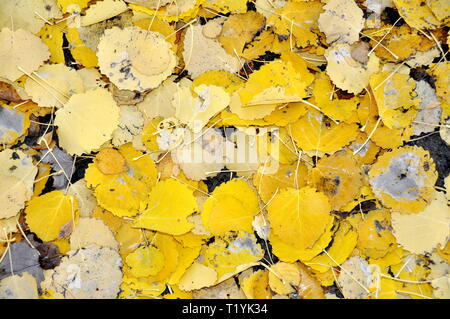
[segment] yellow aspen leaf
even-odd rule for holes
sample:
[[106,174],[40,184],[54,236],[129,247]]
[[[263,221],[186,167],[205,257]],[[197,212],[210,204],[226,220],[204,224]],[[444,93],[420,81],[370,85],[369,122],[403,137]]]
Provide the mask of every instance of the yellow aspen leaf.
[[191,92],[190,88],[186,87],[180,88],[173,97],[172,103],[175,107],[175,117],[183,123],[188,125],[194,133],[199,133],[212,117],[227,107],[230,102],[230,96],[223,88],[213,85],[205,85],[203,84],[196,87],[194,91],[197,96],[194,96]]
[[266,51],[270,51],[272,45],[275,38],[275,34],[270,30],[264,30],[258,35],[249,43],[245,46],[242,53],[242,57],[247,60],[256,60],[259,56],[264,55]]
[[405,251],[400,247],[396,247],[395,249],[391,250],[384,256],[380,258],[369,258],[370,265],[371,264],[378,265],[382,271],[387,271],[388,267],[395,265],[396,265],[402,262],[402,255],[403,257]]
[[178,247],[178,259],[175,270],[172,272],[168,281],[169,284],[172,285],[178,284],[188,268],[192,265],[199,255],[201,248],[201,246],[191,248],[189,247]]
[[353,0],[329,0],[323,8],[324,12],[319,15],[318,24],[321,31],[325,33],[327,42],[329,43],[338,42],[345,42],[351,44],[359,39],[359,32],[363,29],[364,23],[363,12]]
[[78,249],[87,247],[91,245],[97,245],[101,247],[107,247],[118,250],[118,244],[113,235],[111,229],[100,220],[93,218],[80,218],[78,222],[75,226],[70,237],[70,241],[71,249]]
[[[378,72],[379,68],[379,58],[374,54],[370,55],[369,59],[366,64],[359,62],[352,57],[352,49],[350,45],[342,43],[335,43],[325,51],[325,55],[327,62],[326,72],[334,84],[341,89],[352,93],[357,94],[364,90],[369,85],[370,76],[374,73]],[[348,1],[354,1],[350,0],[345,0]]]
[[355,139],[358,133],[358,126],[355,124],[348,124],[344,123],[336,124],[319,112],[312,110],[291,125],[293,138],[301,149],[307,151],[316,151],[331,154],[341,149]]
[[70,243],[68,238],[59,238],[57,239],[52,241],[52,243],[56,245],[58,247],[59,251],[61,254],[65,254],[71,250]]
[[258,270],[244,278],[240,278],[240,285],[245,294],[248,299],[271,299],[272,295],[270,291],[269,282],[269,276],[267,270]]
[[438,176],[436,171],[434,162],[428,151],[416,146],[407,146],[385,153],[380,156],[375,164],[373,164],[369,172],[369,179],[372,190],[377,198],[386,206],[390,207],[395,211],[408,214],[421,212],[432,200],[435,192],[434,186]]
[[282,261],[291,263],[299,260],[303,262],[309,261],[313,258],[318,255],[322,252],[324,248],[328,246],[332,239],[334,234],[333,223],[334,225],[334,218],[332,218],[327,226],[325,231],[314,244],[311,248],[299,249],[280,240],[276,235],[270,234],[269,239],[273,250],[273,254],[278,257]]
[[392,233],[391,218],[389,211],[384,209],[371,211],[365,215],[363,220],[361,220],[357,226],[358,236],[358,240],[357,247],[362,255],[372,258],[380,258],[386,255],[391,250],[395,248],[395,238]]
[[49,175],[51,171],[51,164],[47,164],[41,163],[38,166],[38,172],[36,176],[36,179],[34,187],[33,195],[35,196],[39,196],[42,192],[43,191],[48,180],[50,176]]
[[358,232],[347,222],[341,222],[338,229],[335,234],[331,246],[326,249],[327,254],[325,252],[317,256],[310,260],[309,265],[312,269],[320,272],[324,272],[328,271],[332,267],[337,267],[336,263],[341,264],[348,258],[353,250],[357,244]]
[[296,289],[300,297],[304,299],[325,299],[324,293],[322,288],[319,283],[312,275],[308,268],[304,265],[300,263],[296,263],[297,266],[300,273],[301,280],[299,285]]
[[371,279],[372,273],[366,260],[359,256],[354,256],[343,262],[342,267],[347,271],[340,271],[337,282],[341,288],[341,291],[345,298],[352,299],[364,299],[368,297],[370,293],[368,289],[372,281]]
[[388,149],[393,149],[402,145],[404,141],[408,141],[413,132],[412,127],[408,127],[400,129],[392,129],[388,127],[379,119],[378,112],[378,108],[372,91],[371,90],[361,99],[361,103],[357,110],[359,122],[365,124],[364,131],[368,134],[372,134],[370,140],[374,142],[377,146]]
[[219,12],[224,13],[232,12],[233,13],[242,13],[246,11],[247,9],[246,1],[244,0],[230,0],[232,1],[226,0],[205,0],[204,5],[202,6],[207,7]]
[[301,276],[297,265],[283,262],[278,262],[270,267],[270,270],[268,275],[269,283],[271,290],[279,294],[289,294],[295,292],[294,287],[298,286],[301,280]]
[[441,192],[436,192],[436,198],[421,212],[417,214],[405,215],[394,212],[392,215],[392,221],[393,233],[399,244],[405,249],[413,253],[420,254],[429,253],[440,244],[444,246],[449,237],[450,233],[449,227],[450,223],[450,210],[445,195]]
[[115,149],[111,148],[102,148],[96,157],[94,161],[98,168],[103,174],[108,175],[113,175],[122,173],[128,170],[125,159],[120,152]]
[[[135,1],[131,1],[136,4],[130,4],[130,6],[134,11],[146,13],[151,16],[155,15],[163,20],[170,22],[192,18],[198,13],[200,5],[205,1],[203,0],[181,0],[175,3],[165,0],[161,3],[159,3],[156,1],[149,5],[148,3],[144,6],[137,4],[142,4],[142,1]],[[166,5],[164,5],[164,1]]]
[[212,287],[194,291],[192,293],[192,298],[197,299],[245,299],[245,295],[241,288],[239,287],[235,278],[230,278]]
[[178,288],[178,286],[171,286],[172,292],[163,296],[164,299],[193,299],[193,292],[188,291],[184,291]]
[[114,130],[117,128],[119,117],[119,109],[110,92],[102,88],[88,91],[84,93],[74,94],[65,105],[64,108],[59,109],[56,113],[55,123],[58,127],[58,133],[60,145],[69,153],[80,155],[83,153],[88,153],[97,148],[110,139]]
[[334,97],[334,90],[330,80],[326,77],[315,78],[313,93],[315,97],[316,102],[320,105],[320,110],[326,115],[336,121],[341,121],[348,122],[352,115],[356,110],[360,100],[356,97],[349,99],[341,99]]
[[27,195],[27,189],[24,183],[17,177],[0,174],[0,218],[9,218],[15,216],[25,206],[25,202],[28,200]]
[[97,202],[94,196],[92,191],[88,188],[85,180],[81,179],[75,183],[72,183],[67,190],[67,195],[72,195],[77,198],[81,217],[90,217],[93,213],[93,212],[97,205]]
[[207,238],[206,236],[198,235],[191,232],[180,235],[174,236],[175,240],[177,240],[183,247],[192,248],[200,247],[204,242]]
[[195,91],[195,88],[203,84],[206,85],[212,85],[216,86],[223,87],[227,93],[232,94],[242,86],[244,82],[239,76],[233,73],[222,70],[211,70],[203,73],[194,79],[192,83],[192,87]]
[[118,298],[127,299],[133,298],[136,299],[153,299],[157,296],[161,295],[166,288],[165,284],[156,282],[149,280],[145,277],[136,278],[131,275],[124,275],[120,288],[121,288],[121,292]]
[[[34,102],[43,107],[53,107],[60,108],[64,106],[72,95],[86,92],[81,76],[75,70],[68,67],[63,64],[49,64],[41,67],[35,72],[35,76],[44,79],[38,82],[36,81],[35,77],[28,79],[25,83],[24,89]],[[45,85],[41,84],[45,81]]]
[[71,232],[79,216],[78,205],[77,201],[72,195],[64,195],[64,193],[60,191],[52,191],[52,192],[36,197],[29,201],[25,210],[26,217],[26,221],[31,231],[35,233],[42,241],[51,241],[60,238],[67,237]]
[[80,22],[82,27],[89,26],[96,23],[112,18],[122,13],[128,9],[126,3],[121,0],[102,0],[90,5],[83,16],[81,16]]
[[[373,75],[370,80],[370,84],[377,104],[379,114],[386,126],[390,128],[397,129],[407,127],[417,115],[418,108],[420,101],[417,94],[414,90],[416,86],[415,81],[407,75],[397,73],[391,76],[390,72],[382,72]],[[386,80],[389,76],[391,78]]]
[[73,11],[77,12],[81,12],[81,10],[87,7],[90,1],[91,0],[56,0],[57,3],[61,10],[65,13],[71,12]]
[[[391,32],[382,39],[383,35],[381,32],[373,35],[371,42],[372,46],[376,45],[376,41],[383,40],[383,46],[379,45],[375,48],[375,52],[378,57],[384,60],[391,61],[402,61],[414,55],[419,50],[426,49],[424,46],[424,40],[420,33],[411,28],[406,24],[394,27]],[[364,33],[373,32],[368,30],[362,32]]]
[[125,260],[130,269],[131,274],[136,277],[145,277],[157,274],[164,266],[165,261],[164,256],[159,249],[151,246],[143,246],[138,248],[127,256]]
[[197,262],[189,267],[179,281],[178,287],[182,290],[186,291],[190,291],[203,288],[212,286],[216,283],[217,279],[217,274],[214,269]]
[[268,123],[279,126],[286,126],[297,121],[301,117],[305,115],[308,111],[307,105],[302,102],[294,102],[292,103],[284,104],[278,107],[270,114],[262,118]]
[[[231,110],[230,118],[235,114],[239,118],[233,123],[240,123],[242,126],[246,120],[256,120],[261,119],[271,114],[280,104],[268,103],[270,104],[258,104],[247,106],[242,105],[241,99],[239,95],[240,90],[234,93],[231,97],[230,102],[230,112]],[[226,119],[230,122],[234,122],[231,119]],[[263,122],[264,124],[268,124],[267,122]],[[238,120],[245,120],[242,122]],[[252,123],[247,124],[251,125]],[[222,116],[224,115],[222,112]]]
[[[287,37],[294,37],[293,41],[297,47],[305,47],[310,45],[314,45],[317,43],[319,31],[317,23],[323,4],[318,1],[312,1],[308,2],[288,2],[283,6],[275,11],[276,13],[270,16],[267,23],[269,25],[273,25],[276,34]],[[273,10],[272,5],[271,5],[269,10]]]
[[179,257],[179,245],[175,239],[171,235],[167,235],[162,233],[156,233],[154,237],[152,242],[155,246],[163,254],[164,258],[164,265],[162,269],[158,273],[151,277],[152,280],[158,282],[167,283],[171,275],[175,270],[177,266]]
[[143,143],[147,149],[151,151],[155,151],[159,150],[159,147],[157,142],[157,138],[158,124],[164,119],[161,117],[156,117],[148,122],[146,126],[144,128],[142,132],[141,137]]
[[238,71],[242,66],[239,59],[236,55],[229,55],[217,40],[205,37],[202,31],[204,26],[198,25],[191,26],[190,25],[187,29],[184,40],[184,49],[182,54],[185,62],[185,68],[194,79],[203,73],[212,70],[222,70],[233,73]]
[[[449,91],[450,83],[450,73],[449,69],[450,61],[442,61],[434,66],[432,70],[432,74],[435,81],[436,90],[436,94],[441,101],[442,115],[442,119],[447,119],[450,115],[450,89]],[[445,130],[448,131],[448,129]]]
[[106,30],[99,42],[97,53],[100,69],[119,89],[136,90],[141,92],[158,87],[172,72],[177,63],[177,59],[174,53],[171,49],[170,43],[166,41],[164,36],[158,32],[148,31],[134,26],[121,29],[117,27]]
[[244,107],[252,105],[297,102],[306,96],[306,87],[313,82],[314,76],[308,71],[306,62],[303,59],[291,52],[282,53],[281,59],[265,64],[258,70],[252,73],[244,86],[239,92],[241,102]]
[[41,64],[49,58],[50,54],[47,46],[43,43],[41,39],[32,34],[31,32],[21,29],[13,31],[7,28],[3,28],[0,32],[0,62],[2,66],[0,70],[0,77],[3,77],[11,81],[17,81],[24,73],[19,68],[19,67],[29,74],[30,73],[37,70]]
[[314,269],[310,269],[311,276],[323,287],[329,287],[335,284],[335,279],[337,275],[337,271],[336,270],[335,272],[333,268],[330,268],[329,270],[323,273],[318,272],[313,270]]
[[154,235],[148,231],[140,229],[133,228],[131,222],[124,222],[117,230],[115,233],[115,237],[119,244],[119,252],[123,259],[130,253],[132,252],[140,246],[146,243],[148,236]]
[[[6,150],[0,151],[0,175],[6,176],[10,176],[15,177],[25,185],[26,189],[26,199],[28,200],[32,197],[33,193],[33,189],[35,177],[38,171],[37,167],[33,163],[32,157],[20,150],[4,149]],[[15,185],[9,185],[12,187]]]
[[253,184],[256,188],[262,200],[267,204],[276,192],[289,188],[302,187],[306,185],[306,179],[308,171],[306,166],[303,161],[299,161],[290,165],[284,164],[280,164],[276,172],[274,173],[267,168],[270,167],[268,163],[261,164],[253,178]]
[[53,63],[65,63],[64,53],[62,48],[63,44],[63,33],[61,29],[64,25],[64,22],[58,25],[50,25],[46,24],[36,35],[40,37],[43,42],[47,45],[50,53],[49,61]]
[[133,147],[131,143],[127,143],[119,147],[119,151],[126,161],[128,166],[133,172],[129,175],[140,181],[144,182],[147,186],[151,188],[155,184],[157,180],[157,173],[155,163],[149,156],[138,150]]
[[129,217],[134,216],[141,210],[146,208],[148,200],[148,193],[153,185],[156,183],[157,174],[154,162],[147,155],[145,156],[140,152],[136,150],[129,144],[125,144],[119,148],[122,156],[126,159],[129,169],[125,172],[113,175],[105,175],[100,171],[95,163],[89,165],[86,171],[85,178],[88,186],[94,189],[94,194],[100,206],[101,206],[115,215],[120,217],[127,216]]
[[193,228],[193,224],[187,221],[186,217],[199,210],[195,198],[193,195],[193,190],[186,185],[179,182],[173,179],[167,179],[156,184],[150,192],[148,202],[148,207],[133,223],[134,226],[158,231],[174,235],[180,235],[189,231]]
[[96,54],[93,50],[86,46],[86,45],[81,39],[77,29],[78,28],[70,27],[67,30],[66,37],[70,44],[70,49],[71,53],[75,59],[75,60],[79,62],[84,66],[88,68],[91,67],[96,67],[98,64],[98,59]]
[[12,275],[1,280],[0,283],[0,298],[5,299],[39,299],[36,278],[28,272],[24,272],[19,275]]
[[[371,164],[375,161],[380,149],[374,141],[368,140],[368,135],[362,132],[361,131],[355,140],[349,147],[353,152],[353,153],[358,152],[354,156],[356,160],[364,164]],[[368,141],[364,146],[367,139]]]
[[62,18],[62,14],[55,2],[55,0],[14,0],[10,1],[1,1],[0,6],[1,17],[0,18],[0,29],[7,27],[17,30],[20,29],[36,33],[45,25],[47,20]]
[[[401,263],[391,267],[391,272],[401,279],[406,280],[406,282],[398,282],[400,287],[396,291],[399,295],[399,297],[408,296],[414,299],[426,299],[433,298],[433,288],[430,282],[426,282],[430,270],[427,262],[422,256],[406,254]],[[426,281],[423,283],[418,283],[416,282]],[[416,283],[407,282],[408,281],[412,281]]]
[[281,127],[271,130],[270,135],[257,135],[258,149],[261,158],[261,162],[267,163],[267,158],[265,161],[264,159],[266,155],[270,155],[274,161],[277,161],[281,164],[291,164],[296,161],[299,157],[298,153],[296,153],[296,148],[295,143],[292,137],[286,128]]
[[450,4],[444,1],[434,0],[427,0],[426,4],[431,10],[437,19],[441,21],[442,22],[447,22],[449,17],[450,17]]
[[366,201],[373,200],[377,199],[376,198],[371,189],[369,185],[366,185],[362,186],[359,193],[359,197],[351,201],[347,204],[342,207],[341,207],[340,211],[343,212],[350,212],[355,209],[359,209],[360,204]]
[[223,25],[223,27],[218,39],[224,49],[231,55],[241,55],[246,44],[252,41],[254,37],[265,25],[265,19],[263,15],[254,11],[249,11],[245,13],[230,15]]
[[245,181],[238,179],[234,179],[217,187],[203,205],[202,217],[203,223],[208,231],[215,235],[221,235],[229,231],[241,231],[252,232],[252,222],[254,217],[258,212],[258,200],[255,192]]
[[177,40],[176,36],[175,27],[158,17],[153,16],[150,18],[142,19],[135,22],[134,21],[134,25],[139,27],[145,30],[157,32],[165,36],[166,41],[170,42],[172,45],[172,49],[175,53],[177,49],[176,39]]
[[405,19],[406,23],[410,26],[417,29],[434,29],[440,25],[440,23],[433,13],[433,12],[427,4],[427,2],[423,2],[411,0],[392,0],[398,10],[399,13],[402,18]]
[[[91,217],[102,221],[109,227],[114,234],[116,234],[118,230],[122,227],[124,223],[127,223],[123,219],[114,215],[110,212],[104,209],[99,206],[96,206],[92,212],[92,216]],[[81,208],[80,202],[79,200],[79,204]]]
[[346,204],[357,197],[363,184],[363,177],[361,173],[360,164],[355,159],[351,153],[343,151],[344,152],[338,152],[326,157],[321,158],[317,163],[315,168],[310,171],[310,175],[308,181],[311,186],[324,193],[328,196],[333,210],[338,210]]
[[[221,121],[220,123],[225,126],[243,126],[247,127],[249,126],[256,125],[265,126],[270,124],[262,119],[257,119],[247,120],[240,117],[241,115],[236,114],[226,110],[221,112],[220,117]],[[269,114],[274,109],[269,105],[270,110],[262,112],[262,115],[256,116],[259,117]],[[239,104],[238,109],[239,114],[242,114],[245,109],[253,108],[251,107],[242,108]],[[233,105],[233,99],[239,101],[238,97],[234,94],[233,94],[231,98],[231,102],[230,109]],[[253,118],[255,117],[251,113],[248,113],[246,117]],[[263,108],[267,106],[265,106],[257,106]]]
[[162,7],[170,3],[170,0],[127,0],[126,2],[133,4],[139,5],[149,9],[157,9],[160,7]]
[[267,206],[268,217],[273,233],[286,243],[300,249],[311,248],[314,244],[325,231],[326,226],[333,217],[330,213],[331,207],[328,198],[323,193],[317,192],[314,188],[306,187],[299,189],[288,188],[276,194]]

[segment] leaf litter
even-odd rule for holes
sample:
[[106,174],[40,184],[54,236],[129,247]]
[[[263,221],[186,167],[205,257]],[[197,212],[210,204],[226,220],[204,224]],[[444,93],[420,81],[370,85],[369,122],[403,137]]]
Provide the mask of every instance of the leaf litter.
[[215,0],[199,1],[45,0],[5,0],[0,3],[0,170],[0,298],[84,298],[307,299],[450,298],[449,285],[450,164],[448,36],[449,6],[445,1],[363,1],[345,0],[267,1]]

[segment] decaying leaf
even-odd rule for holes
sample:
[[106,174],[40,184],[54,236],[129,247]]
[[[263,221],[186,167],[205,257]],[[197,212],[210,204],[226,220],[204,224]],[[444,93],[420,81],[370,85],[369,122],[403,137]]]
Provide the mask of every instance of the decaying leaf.
[[327,60],[327,73],[335,85],[339,88],[355,94],[359,93],[368,86],[371,74],[376,73],[379,67],[379,60],[376,55],[372,54],[366,63],[361,63],[352,57],[352,49],[348,44],[342,43],[336,43],[325,51],[325,56]]
[[17,275],[21,275],[26,273],[32,275],[38,284],[44,279],[43,271],[39,264],[39,251],[31,247],[25,240],[20,242],[11,244],[10,249],[6,252],[5,256],[0,264],[0,279],[6,278],[10,276]]
[[27,271],[21,275],[14,275],[6,278],[0,281],[0,299],[38,299],[38,293],[36,279],[31,275]]
[[339,209],[357,196],[362,185],[362,175],[360,171],[360,164],[352,157],[351,153],[339,152],[327,157],[324,157],[317,163],[315,168],[311,170],[310,181],[311,185],[328,196],[333,210],[337,210]]
[[52,297],[57,299],[66,298],[105,299],[116,298],[119,292],[120,283],[122,279],[122,273],[120,270],[122,263],[119,254],[113,249],[93,245],[86,248],[69,251],[66,257],[63,258],[60,265],[54,269],[45,271],[45,279],[41,284],[41,288],[45,291],[51,292]]
[[369,172],[369,177],[372,190],[376,196],[380,199],[383,204],[399,212],[408,214],[421,212],[431,202],[435,193],[434,186],[437,178],[437,174],[435,170],[435,165],[428,152],[418,147],[413,147],[407,146],[384,154],[380,156]]
[[155,88],[171,74],[177,62],[176,57],[170,47],[170,45],[160,33],[150,31],[146,31],[137,27],[127,27],[122,30],[116,27],[106,30],[100,41],[97,54],[99,61],[100,70],[120,89],[124,89],[142,91]]
[[325,11],[319,15],[318,23],[320,30],[326,34],[328,43],[339,42],[344,42],[350,44],[358,40],[360,31],[362,30],[364,23],[363,12],[353,0],[330,0],[323,8]]

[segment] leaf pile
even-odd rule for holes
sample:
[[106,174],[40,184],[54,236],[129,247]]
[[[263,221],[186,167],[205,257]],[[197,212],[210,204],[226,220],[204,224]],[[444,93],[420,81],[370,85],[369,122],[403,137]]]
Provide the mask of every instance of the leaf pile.
[[290,0],[286,1],[200,0],[167,1],[141,0],[1,0],[0,5],[0,247],[0,298],[247,298],[251,299],[292,298],[450,298],[450,194],[450,156],[449,36],[450,8],[448,1],[382,0]]

